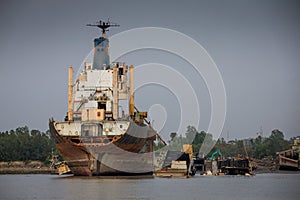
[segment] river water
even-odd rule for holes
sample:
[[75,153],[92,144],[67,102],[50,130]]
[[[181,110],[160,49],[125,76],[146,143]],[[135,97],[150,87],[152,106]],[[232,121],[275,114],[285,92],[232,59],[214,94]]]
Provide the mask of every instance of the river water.
[[220,199],[230,199],[234,200],[253,199],[271,200],[282,199],[286,200],[293,199],[299,199],[300,195],[300,174],[259,174],[252,177],[236,176],[225,176],[221,177],[207,176],[196,176],[192,178],[172,178],[130,179],[110,179],[106,178],[62,176],[54,175],[0,175],[0,200],[33,199],[67,199],[71,200],[76,199],[121,199],[125,200],[138,199],[182,199],[186,200],[191,199],[215,200]]

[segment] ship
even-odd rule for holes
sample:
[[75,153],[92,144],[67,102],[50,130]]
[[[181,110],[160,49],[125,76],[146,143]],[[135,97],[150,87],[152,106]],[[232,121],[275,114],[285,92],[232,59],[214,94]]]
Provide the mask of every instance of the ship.
[[[117,176],[128,175],[132,176],[139,175],[153,175],[154,144],[157,134],[147,119],[147,112],[140,112],[136,107],[134,103],[134,65],[129,66],[121,62],[110,62],[109,51],[109,39],[106,33],[110,27],[120,26],[114,23],[101,21],[94,24],[86,24],[89,26],[100,28],[102,35],[94,40],[92,62],[84,62],[83,67],[74,80],[73,77],[74,72],[73,67],[68,67],[68,103],[67,114],[64,120],[56,122],[53,118],[49,119],[49,125],[51,136],[55,142],[57,148],[61,154],[65,163],[74,175],[83,176]],[[125,102],[128,106],[127,112],[123,110],[120,101]]]

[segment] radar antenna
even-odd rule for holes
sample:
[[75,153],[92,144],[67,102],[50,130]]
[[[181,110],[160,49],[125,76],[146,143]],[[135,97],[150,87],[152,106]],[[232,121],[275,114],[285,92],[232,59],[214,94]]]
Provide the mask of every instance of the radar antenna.
[[105,34],[106,31],[109,31],[109,29],[107,28],[112,27],[117,27],[121,26],[115,23],[111,23],[108,18],[107,22],[99,20],[99,21],[94,24],[87,24],[87,26],[92,26],[97,27],[101,29],[102,29],[102,34]]

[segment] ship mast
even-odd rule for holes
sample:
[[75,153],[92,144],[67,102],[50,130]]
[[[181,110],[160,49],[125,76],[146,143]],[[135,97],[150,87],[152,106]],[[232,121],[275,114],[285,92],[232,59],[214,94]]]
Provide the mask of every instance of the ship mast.
[[94,24],[87,24],[87,26],[92,26],[97,27],[101,29],[102,29],[102,36],[104,35],[106,31],[110,31],[109,30],[108,28],[113,27],[117,27],[121,26],[115,23],[111,23],[109,20],[106,22],[99,20],[99,22],[97,22]]
[[72,97],[73,93],[73,68],[71,65],[68,69],[68,78],[69,76],[68,83],[68,110],[67,117],[68,121],[73,121],[73,95]]
[[109,49],[109,41],[107,35],[106,37],[106,32],[110,30],[108,29],[111,27],[117,27],[120,25],[113,23],[109,22],[109,20],[106,22],[99,20],[101,21],[94,23],[96,24],[87,24],[87,26],[97,27],[101,29],[102,30],[102,34],[99,38],[95,38],[94,41],[94,51],[93,64],[92,68],[95,69],[105,70],[110,68]]

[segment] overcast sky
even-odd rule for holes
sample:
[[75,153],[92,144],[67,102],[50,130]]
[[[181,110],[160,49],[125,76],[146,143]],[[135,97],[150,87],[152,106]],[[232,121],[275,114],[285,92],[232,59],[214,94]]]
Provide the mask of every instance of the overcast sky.
[[[134,28],[145,27],[163,27],[181,32],[192,38],[204,47],[216,64],[224,81],[227,98],[227,109],[225,125],[221,136],[226,139],[228,133],[230,139],[255,137],[261,126],[266,137],[274,128],[285,132],[286,139],[300,134],[300,81],[299,77],[300,73],[300,4],[298,0],[248,1],[241,0],[215,1],[211,0],[203,1],[68,1],[33,0],[25,1],[2,0],[0,6],[0,82],[1,100],[0,131],[10,130],[26,125],[31,129],[48,130],[48,118],[53,117],[57,120],[63,120],[67,110],[67,66],[73,65],[76,72],[85,57],[92,49],[93,39],[99,35],[99,30],[84,25],[108,18],[122,26],[109,30],[109,36]],[[199,130],[207,130],[211,114],[209,93],[203,79],[195,75],[189,63],[167,52],[145,50],[131,53],[119,59],[136,66],[146,63],[160,63],[173,67],[182,73],[195,89],[197,97],[200,101],[201,115]],[[180,117],[178,109],[178,99],[166,88],[150,85],[136,91],[137,106],[143,109],[147,109],[156,104],[155,110],[168,112],[165,125],[160,132],[167,139],[171,131],[176,131]],[[153,113],[152,117],[156,124],[160,124]]]

